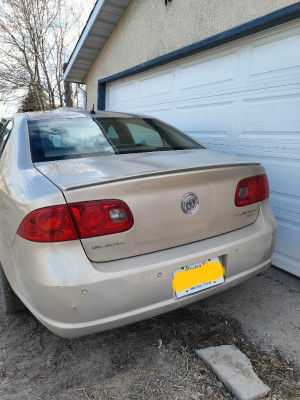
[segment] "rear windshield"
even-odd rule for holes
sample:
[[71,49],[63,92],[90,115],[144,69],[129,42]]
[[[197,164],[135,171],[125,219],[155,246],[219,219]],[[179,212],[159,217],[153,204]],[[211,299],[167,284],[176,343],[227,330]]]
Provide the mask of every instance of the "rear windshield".
[[157,120],[145,118],[76,118],[72,119],[42,120],[28,122],[29,126],[30,141],[32,157],[33,162],[38,162],[103,155],[175,150],[179,150],[203,148],[200,144],[173,128]]

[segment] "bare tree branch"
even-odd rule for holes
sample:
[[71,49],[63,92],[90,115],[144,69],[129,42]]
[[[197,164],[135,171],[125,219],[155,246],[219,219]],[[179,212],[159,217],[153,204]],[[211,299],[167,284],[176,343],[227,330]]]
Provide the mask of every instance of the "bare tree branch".
[[62,80],[62,64],[67,60],[74,45],[75,36],[71,34],[77,25],[79,35],[79,15],[80,11],[70,7],[68,0],[0,0],[1,11],[0,18],[0,87],[2,100],[13,99],[30,101],[36,109],[51,109],[64,105],[64,86]]

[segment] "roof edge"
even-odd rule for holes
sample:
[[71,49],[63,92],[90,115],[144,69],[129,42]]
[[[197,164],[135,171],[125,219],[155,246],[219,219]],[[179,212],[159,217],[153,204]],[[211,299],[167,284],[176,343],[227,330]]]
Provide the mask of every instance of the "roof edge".
[[[63,80],[68,81],[68,76],[73,65],[91,29],[98,16],[107,0],[98,0],[95,5],[85,26],[73,51],[70,58],[69,59],[67,66],[64,73],[62,77]],[[80,83],[82,82],[77,82]]]

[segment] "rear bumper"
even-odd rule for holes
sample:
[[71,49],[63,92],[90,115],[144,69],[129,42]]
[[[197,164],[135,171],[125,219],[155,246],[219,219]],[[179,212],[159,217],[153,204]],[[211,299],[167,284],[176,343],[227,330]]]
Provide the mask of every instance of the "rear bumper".
[[[276,224],[269,203],[266,201],[262,203],[258,219],[251,225],[233,232],[190,244],[150,254],[104,263],[91,263],[87,258],[79,242],[56,243],[46,246],[41,243],[31,243],[17,236],[13,246],[14,272],[11,277],[13,287],[23,302],[39,320],[53,332],[63,337],[72,338],[110,329],[131,323],[176,309],[220,292],[240,283],[265,270],[271,263],[275,240]],[[179,268],[218,256],[221,257],[226,268],[226,278],[223,284],[179,299],[175,297],[172,286],[172,273]],[[23,260],[28,260],[24,266]]]

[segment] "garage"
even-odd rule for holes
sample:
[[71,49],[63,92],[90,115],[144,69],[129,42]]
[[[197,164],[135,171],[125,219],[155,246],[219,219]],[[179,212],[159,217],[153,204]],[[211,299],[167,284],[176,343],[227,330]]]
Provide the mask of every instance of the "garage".
[[261,1],[244,2],[237,0],[225,2],[198,0],[151,0],[98,0],[71,56],[64,75],[65,80],[86,85],[86,99],[88,109],[109,110],[143,113],[155,116],[181,129],[211,148],[252,160],[260,161],[265,167],[269,177],[271,192],[271,203],[278,225],[278,231],[274,265],[300,277],[300,49],[300,2],[293,0]]
[[179,128],[211,148],[252,160],[259,160],[265,167],[269,177],[271,192],[271,203],[278,225],[278,232],[274,265],[300,277],[300,76],[300,24],[297,20],[207,51],[122,79],[106,84],[106,110],[151,114]]

